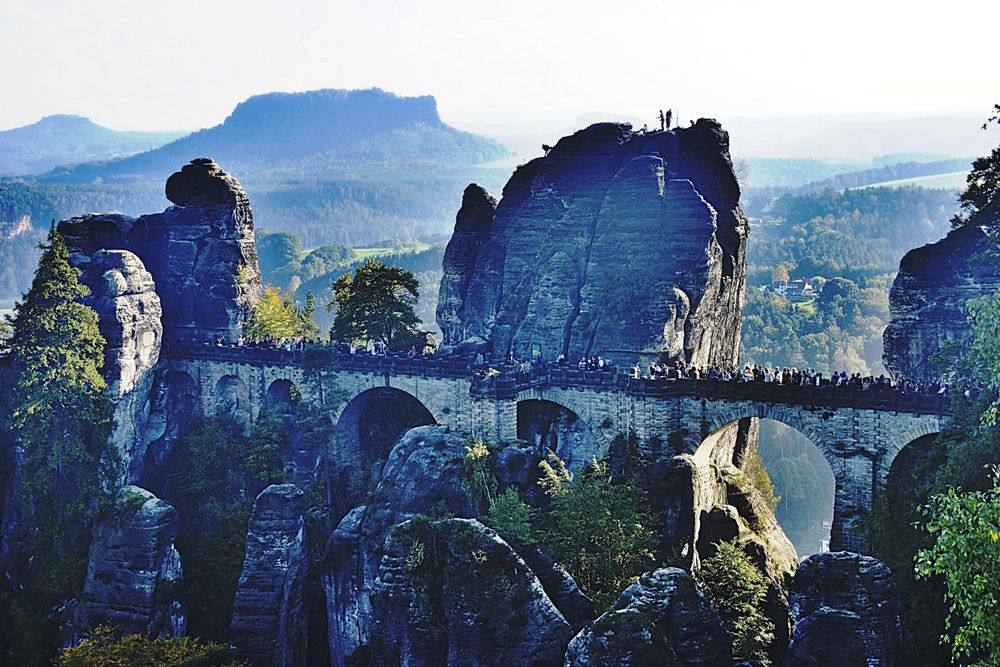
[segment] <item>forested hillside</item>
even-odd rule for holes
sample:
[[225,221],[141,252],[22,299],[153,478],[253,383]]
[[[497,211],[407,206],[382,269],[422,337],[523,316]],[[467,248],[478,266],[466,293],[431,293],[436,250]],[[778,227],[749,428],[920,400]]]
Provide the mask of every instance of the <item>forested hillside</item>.
[[[957,210],[957,198],[948,191],[913,188],[873,188],[784,195],[771,204],[766,221],[753,225],[748,248],[748,288],[743,327],[743,358],[750,363],[813,367],[825,373],[841,370],[881,373],[882,332],[888,321],[888,290],[900,259],[910,249],[939,239],[948,231],[950,218]],[[816,296],[792,301],[775,293],[770,286],[772,279],[785,276],[810,280]]]
[[455,129],[439,120],[434,97],[401,97],[376,89],[351,91],[325,90],[291,94],[275,93],[257,96],[242,102],[222,124],[187,135],[157,149],[126,158],[65,166],[33,178],[0,183],[0,220],[16,220],[27,214],[36,225],[92,211],[125,213],[132,216],[164,209],[163,184],[169,175],[195,157],[210,156],[239,179],[249,193],[258,225],[274,231],[294,231],[311,247],[326,244],[365,245],[394,236],[428,237],[448,233],[464,187],[473,180],[499,190],[509,171],[478,166],[510,155],[505,148],[494,140]]

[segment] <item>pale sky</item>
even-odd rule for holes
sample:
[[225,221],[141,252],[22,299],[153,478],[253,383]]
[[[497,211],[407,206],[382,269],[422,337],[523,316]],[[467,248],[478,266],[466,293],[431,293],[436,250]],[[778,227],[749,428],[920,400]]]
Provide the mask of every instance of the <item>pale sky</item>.
[[52,113],[77,113],[116,129],[193,129],[219,124],[238,102],[258,92],[380,87],[398,94],[434,94],[444,119],[458,126],[486,123],[559,123],[593,111],[652,117],[661,106],[677,108],[684,118],[869,113],[912,116],[951,113],[984,116],[1000,97],[995,45],[1000,25],[1000,3],[996,0],[837,0],[659,0],[655,1],[455,0],[0,0],[0,129],[27,124]]

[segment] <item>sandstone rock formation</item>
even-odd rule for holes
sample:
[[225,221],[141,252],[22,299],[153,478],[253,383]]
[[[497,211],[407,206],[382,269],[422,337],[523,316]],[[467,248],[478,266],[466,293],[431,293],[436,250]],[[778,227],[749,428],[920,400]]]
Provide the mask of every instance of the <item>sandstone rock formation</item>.
[[172,506],[137,486],[126,486],[121,493],[116,517],[99,528],[91,549],[87,574],[82,596],[73,620],[73,635],[76,640],[99,625],[110,624],[120,634],[134,633],[155,636],[179,636],[185,633],[186,617],[181,601],[183,573],[179,554],[174,545],[178,527],[178,514]]
[[574,637],[566,652],[565,667],[595,667],[607,665],[632,666],[665,665],[717,667],[732,664],[732,641],[722,621],[712,606],[703,596],[688,573],[678,568],[666,568],[647,573],[622,593],[615,605]]
[[73,254],[73,262],[81,272],[81,280],[92,292],[84,301],[98,313],[100,330],[106,341],[103,373],[108,385],[108,392],[114,404],[114,429],[112,440],[134,480],[145,455],[145,427],[148,410],[148,399],[153,382],[154,370],[159,358],[163,332],[161,321],[162,309],[152,277],[136,255],[126,250],[98,250],[88,257],[80,253]]
[[372,595],[371,666],[473,665],[562,665],[564,648],[573,631],[547,595],[538,579],[516,552],[494,532],[473,519],[450,519],[435,522],[413,519],[395,527],[385,545],[384,554]]
[[892,572],[876,558],[848,552],[829,552],[811,556],[801,564],[792,582],[790,602],[794,623],[794,631],[787,658],[788,667],[834,664],[844,667],[876,665],[888,667],[895,665],[916,664],[907,661],[903,627]]
[[217,336],[236,337],[261,288],[253,229],[253,217],[246,194],[238,182],[208,158],[198,158],[168,179],[167,197],[177,205],[161,213],[145,215],[135,219],[119,215],[91,215],[60,222],[59,229],[66,240],[75,263],[101,250],[127,250],[135,254],[152,276],[162,305],[164,338],[168,344],[184,341],[205,342]]
[[987,234],[980,226],[966,226],[952,231],[942,240],[910,251],[904,257],[890,291],[890,306],[891,320],[884,333],[884,363],[893,375],[920,380],[931,380],[945,370],[934,366],[932,356],[948,342],[962,342],[967,337],[969,328],[964,306],[971,300],[994,292],[1000,284],[1000,269],[996,262],[978,256],[987,250]]
[[787,600],[787,592],[798,562],[797,552],[778,524],[764,491],[753,484],[753,470],[748,470],[757,446],[759,422],[747,418],[733,427],[719,432],[706,440],[693,455],[684,454],[656,463],[649,468],[646,484],[659,515],[663,517],[661,553],[680,553],[694,568],[715,553],[715,545],[722,541],[732,541],[739,545],[766,579],[768,586],[764,612],[774,625],[774,640],[768,650],[774,664],[781,664],[791,631],[791,620]]
[[306,500],[304,492],[292,484],[270,485],[256,499],[246,538],[246,554],[236,593],[230,636],[234,653],[240,658],[250,660],[253,664],[280,667],[294,667],[305,664],[307,652],[307,624],[305,606],[305,594],[308,562],[304,515]]
[[394,526],[418,513],[427,514],[444,511],[460,516],[473,516],[474,512],[461,486],[466,441],[442,426],[425,426],[408,430],[395,444],[385,465],[370,503],[349,512],[327,543],[326,563],[323,577],[326,593],[330,648],[333,664],[343,665],[359,648],[368,645],[370,629],[370,593],[375,583],[382,558],[383,543]]
[[437,316],[447,346],[482,339],[498,358],[512,350],[524,357],[536,346],[546,358],[600,354],[625,362],[642,353],[661,354],[698,364],[734,362],[737,356],[745,274],[746,222],[738,208],[739,190],[728,153],[728,136],[714,120],[701,119],[693,127],[642,135],[632,132],[629,125],[597,124],[563,139],[545,156],[520,167],[507,184],[498,205],[478,186],[467,188],[457,219],[456,234],[447,248]]

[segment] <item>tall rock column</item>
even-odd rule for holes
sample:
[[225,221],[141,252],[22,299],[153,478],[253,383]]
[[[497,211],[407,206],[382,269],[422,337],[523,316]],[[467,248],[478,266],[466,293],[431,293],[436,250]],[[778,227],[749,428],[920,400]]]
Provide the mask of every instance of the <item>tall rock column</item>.
[[304,492],[292,484],[270,485],[256,499],[246,538],[246,554],[237,589],[230,632],[232,648],[238,657],[252,661],[254,665],[281,667],[296,667],[304,664],[307,653],[307,624],[305,598],[308,563],[304,516],[306,500]]
[[481,343],[496,356],[540,354],[547,358],[601,355],[623,364],[661,355],[699,365],[734,363],[737,359],[745,272],[746,221],[738,207],[740,193],[729,156],[728,136],[715,121],[703,119],[690,128],[644,134],[634,133],[628,125],[599,123],[562,139],[545,155],[515,170],[491,218],[493,200],[478,186],[468,187],[445,258],[437,317],[447,346]]
[[161,214],[141,217],[132,233],[137,238],[144,237],[145,255],[141,255],[156,280],[163,304],[166,341],[190,340],[201,342],[220,335],[230,339],[238,335],[261,291],[261,279],[257,259],[252,213],[247,196],[240,183],[209,158],[198,158],[172,175],[166,183],[166,197],[177,206]]
[[130,479],[137,479],[145,451],[144,429],[149,411],[148,400],[153,383],[154,369],[158,361],[163,334],[161,304],[151,275],[136,255],[126,250],[98,250],[90,257],[74,252],[73,262],[81,271],[81,280],[92,290],[85,302],[98,312],[100,330],[106,341],[103,374],[108,384],[108,392],[114,404],[114,428],[111,439],[125,464]]
[[76,640],[103,623],[112,625],[118,634],[132,633],[156,636],[181,636],[186,631],[186,615],[180,601],[180,591],[183,575],[180,556],[174,545],[178,529],[178,513],[172,506],[140,487],[128,486],[120,493],[117,517],[99,527],[91,552],[82,597],[73,619],[73,635]]
[[206,342],[218,336],[232,339],[238,335],[261,291],[261,280],[257,259],[252,213],[247,195],[238,181],[209,158],[197,158],[171,176],[166,183],[166,196],[175,205],[161,213],[145,215],[135,219],[119,215],[91,215],[60,222],[59,228],[72,252],[89,256],[100,250],[127,250],[135,254],[152,276],[161,302],[165,343]]

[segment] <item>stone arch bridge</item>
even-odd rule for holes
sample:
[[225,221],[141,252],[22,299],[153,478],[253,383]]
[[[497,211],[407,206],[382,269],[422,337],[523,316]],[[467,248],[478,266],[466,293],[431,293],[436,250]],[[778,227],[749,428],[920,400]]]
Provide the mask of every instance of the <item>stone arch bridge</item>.
[[[530,401],[545,401],[566,408],[587,426],[600,453],[605,453],[618,435],[635,436],[639,449],[651,455],[676,454],[693,454],[728,426],[751,417],[774,419],[800,431],[822,451],[836,479],[831,549],[863,550],[865,544],[850,526],[871,507],[874,492],[884,484],[895,457],[907,444],[939,432],[949,416],[949,402],[944,396],[843,388],[794,386],[709,380],[648,380],[623,377],[611,372],[587,372],[561,368],[530,374],[511,373],[484,379],[464,360],[453,358],[417,358],[338,354],[328,349],[295,351],[205,346],[172,347],[161,354],[161,373],[183,378],[192,400],[206,416],[227,412],[248,424],[271,406],[288,400],[294,390],[303,400],[334,405],[334,418],[345,421],[352,405],[376,391],[391,392],[390,401],[414,400],[426,410],[424,423],[448,425],[453,431],[492,442],[510,442],[518,437],[518,409]],[[324,383],[311,382],[310,374],[322,370]],[[336,397],[318,395],[335,391]]]

